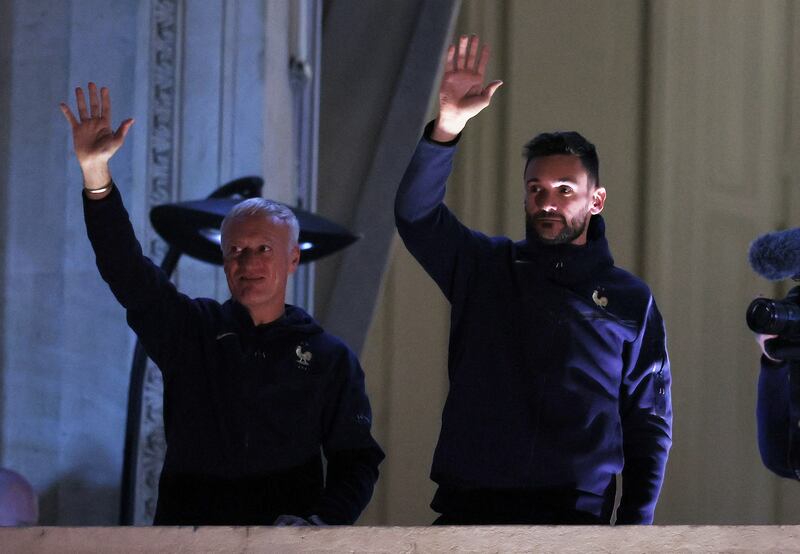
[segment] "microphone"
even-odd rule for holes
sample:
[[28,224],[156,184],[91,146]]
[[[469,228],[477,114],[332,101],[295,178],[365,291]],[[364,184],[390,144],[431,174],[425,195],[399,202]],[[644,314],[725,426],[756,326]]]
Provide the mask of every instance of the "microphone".
[[769,280],[776,281],[791,277],[800,277],[800,227],[784,231],[768,233],[759,237],[751,243],[749,254],[749,262],[755,272]]

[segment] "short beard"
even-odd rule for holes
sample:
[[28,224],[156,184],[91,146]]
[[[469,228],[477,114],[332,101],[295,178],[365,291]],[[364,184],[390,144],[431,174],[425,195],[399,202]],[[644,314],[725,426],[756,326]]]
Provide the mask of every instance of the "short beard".
[[567,223],[564,217],[559,215],[563,221],[562,230],[554,237],[542,237],[539,233],[536,226],[536,220],[545,216],[553,218],[553,214],[545,214],[541,212],[531,215],[526,210],[526,236],[529,240],[533,238],[544,244],[552,245],[572,243],[582,234],[586,227],[590,215],[589,211],[582,216],[577,216]]

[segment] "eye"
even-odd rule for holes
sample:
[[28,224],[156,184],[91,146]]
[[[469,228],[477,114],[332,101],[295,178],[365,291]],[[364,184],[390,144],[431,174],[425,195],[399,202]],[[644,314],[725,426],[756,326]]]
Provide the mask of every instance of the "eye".
[[559,189],[560,193],[564,195],[569,195],[573,193],[573,189],[571,187],[564,185],[562,185]]
[[231,255],[236,255],[242,252],[242,248],[240,247],[235,245],[231,245],[228,249],[228,254]]
[[263,244],[258,247],[258,252],[263,252],[261,253],[269,252],[273,249],[268,245],[267,244]]
[[538,193],[541,189],[540,185],[532,184],[528,186],[528,192],[534,194]]

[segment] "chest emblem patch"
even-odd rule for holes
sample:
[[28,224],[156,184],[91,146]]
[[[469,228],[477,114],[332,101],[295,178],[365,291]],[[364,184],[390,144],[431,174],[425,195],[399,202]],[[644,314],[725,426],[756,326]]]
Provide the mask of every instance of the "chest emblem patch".
[[592,299],[597,306],[604,308],[608,305],[608,298],[600,295],[600,290],[595,290],[592,295]]
[[309,351],[303,351],[303,344],[297,346],[295,353],[297,357],[297,361],[298,365],[305,369],[309,367],[312,357],[312,353]]

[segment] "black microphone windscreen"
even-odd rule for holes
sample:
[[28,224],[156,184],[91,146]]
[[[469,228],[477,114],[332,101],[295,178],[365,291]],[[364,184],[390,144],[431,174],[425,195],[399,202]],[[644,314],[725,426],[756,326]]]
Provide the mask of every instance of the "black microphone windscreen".
[[753,270],[762,276],[770,280],[779,280],[800,275],[800,228],[790,229],[790,230],[765,234],[753,241],[750,247],[749,260]]

